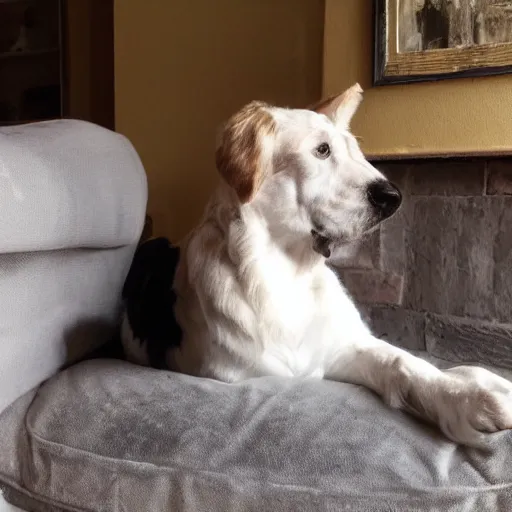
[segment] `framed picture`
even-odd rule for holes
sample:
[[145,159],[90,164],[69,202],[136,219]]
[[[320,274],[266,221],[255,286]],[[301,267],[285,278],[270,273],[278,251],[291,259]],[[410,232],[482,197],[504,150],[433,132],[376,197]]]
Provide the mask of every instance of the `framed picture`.
[[400,83],[512,73],[512,1],[486,0],[375,0],[374,85]]

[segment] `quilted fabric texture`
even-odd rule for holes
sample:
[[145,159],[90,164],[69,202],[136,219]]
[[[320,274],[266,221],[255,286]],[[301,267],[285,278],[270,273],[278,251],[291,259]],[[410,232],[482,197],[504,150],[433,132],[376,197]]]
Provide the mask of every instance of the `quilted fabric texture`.
[[134,366],[120,361],[104,360],[84,362],[63,372],[42,386],[32,402],[26,399],[10,417],[8,411],[0,420],[0,428],[25,409],[25,430],[9,447],[19,458],[19,467],[10,469],[10,477],[3,466],[3,480],[11,483],[9,497],[20,505],[32,504],[31,510],[63,510],[129,512],[178,510],[200,512],[287,511],[454,511],[512,511],[512,434],[502,433],[489,436],[488,446],[482,451],[463,449],[444,439],[437,431],[383,405],[377,397],[359,386],[323,381],[264,378],[233,385]]

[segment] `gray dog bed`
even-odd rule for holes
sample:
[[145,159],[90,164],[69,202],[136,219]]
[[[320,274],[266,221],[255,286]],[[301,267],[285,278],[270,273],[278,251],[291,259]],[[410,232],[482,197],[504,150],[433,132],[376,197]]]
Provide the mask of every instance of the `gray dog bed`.
[[[35,392],[20,399],[0,417],[0,431],[10,439],[10,457],[0,459],[0,473],[10,501],[33,511],[59,510],[132,512],[187,510],[199,512],[284,511],[460,511],[512,510],[512,435],[508,432],[491,435],[485,450],[463,449],[446,440],[436,429],[423,424],[403,413],[388,409],[373,393],[354,385],[312,380],[263,378],[233,385],[139,367],[116,360],[98,360],[81,363],[55,376]],[[26,410],[22,433],[17,433],[22,409]]]

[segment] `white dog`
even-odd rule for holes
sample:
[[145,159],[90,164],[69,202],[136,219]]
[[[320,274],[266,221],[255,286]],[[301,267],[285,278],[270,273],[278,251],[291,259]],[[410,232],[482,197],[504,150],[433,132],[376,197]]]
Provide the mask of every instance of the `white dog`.
[[290,110],[253,101],[229,119],[221,134],[215,160],[223,182],[208,205],[201,223],[176,249],[159,239],[141,246],[124,289],[127,308],[121,337],[129,360],[229,382],[265,375],[318,377],[363,385],[378,393],[391,407],[403,409],[439,425],[443,432],[455,442],[472,443],[480,440],[484,433],[512,428],[512,384],[500,377],[480,368],[461,367],[444,372],[400,349],[373,337],[343,286],[325,262],[333,246],[352,243],[396,211],[401,201],[400,191],[366,160],[348,126],[361,100],[363,92],[357,84],[338,97],[323,102],[313,110]]

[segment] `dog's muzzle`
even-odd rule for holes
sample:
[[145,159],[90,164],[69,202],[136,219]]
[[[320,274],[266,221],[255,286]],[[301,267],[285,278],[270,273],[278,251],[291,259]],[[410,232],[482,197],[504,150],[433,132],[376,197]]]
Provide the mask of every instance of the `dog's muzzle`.
[[369,201],[379,216],[381,220],[383,220],[391,216],[399,207],[402,201],[402,196],[398,188],[390,182],[386,180],[379,180],[371,183],[370,184],[367,189],[367,196]]
[[[389,181],[381,179],[370,183],[367,188],[367,197],[375,212],[373,225],[377,224],[381,221],[393,215],[399,207],[402,200],[402,196],[398,188]],[[311,232],[314,251],[320,254],[326,258],[329,258],[331,254],[331,246],[336,243],[340,243],[342,239],[339,235],[335,238],[326,233],[324,227],[317,222],[314,222],[314,228]]]

